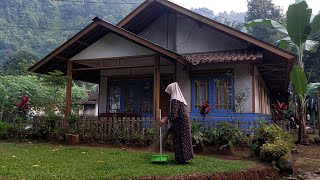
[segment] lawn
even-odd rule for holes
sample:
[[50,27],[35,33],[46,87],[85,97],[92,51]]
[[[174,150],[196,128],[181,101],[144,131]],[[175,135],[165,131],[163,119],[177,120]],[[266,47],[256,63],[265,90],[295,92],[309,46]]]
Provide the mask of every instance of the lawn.
[[59,145],[41,144],[24,144],[0,143],[0,179],[122,179],[135,178],[145,176],[166,176],[184,174],[198,173],[231,172],[246,169],[254,166],[254,163],[247,161],[231,161],[221,160],[205,156],[196,156],[188,165],[178,165],[173,162],[173,154],[168,154],[171,161],[165,164],[152,164],[149,162],[150,156],[155,153],[111,148],[83,147],[78,146],[76,147]]

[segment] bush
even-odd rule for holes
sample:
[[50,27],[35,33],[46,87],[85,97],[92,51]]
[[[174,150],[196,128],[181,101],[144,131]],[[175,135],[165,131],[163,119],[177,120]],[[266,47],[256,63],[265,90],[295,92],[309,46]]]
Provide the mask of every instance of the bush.
[[3,139],[8,139],[11,133],[12,129],[12,128],[11,124],[4,122],[0,121],[0,138]]
[[208,140],[215,146],[218,138],[218,129],[213,127],[214,128],[209,128],[206,135]]
[[286,141],[282,140],[276,140],[275,142],[271,143],[267,143],[262,145],[260,153],[260,159],[263,161],[270,163],[273,161],[278,161],[281,157],[289,152],[290,152],[291,148],[289,144]]
[[216,141],[220,148],[224,148],[224,147],[228,146],[232,147],[238,144],[241,140],[241,132],[239,128],[234,126],[228,122],[223,122],[219,124],[217,130],[217,137]]
[[201,151],[203,151],[204,147],[204,141],[210,142],[205,136],[204,129],[202,125],[203,124],[197,124],[193,122],[192,122],[191,126],[192,138],[192,143],[195,148]]
[[275,124],[267,125],[268,124],[263,124],[258,128],[256,129],[254,137],[255,142],[256,146],[254,150],[256,155],[259,155],[261,160],[267,162],[277,161],[284,155],[290,152],[292,148],[292,146],[293,138],[289,132],[283,130],[282,128]]
[[155,136],[156,138],[156,133],[154,128],[150,128],[146,130],[146,141],[147,145],[149,145],[156,139]]
[[283,130],[282,128],[275,124],[268,125],[266,124],[261,124],[261,126],[255,130],[254,138],[255,148],[255,154],[258,155],[260,154],[261,146],[262,148],[263,144],[269,143],[270,144],[277,142],[275,141],[280,141],[286,144],[285,146],[291,148],[292,148],[292,146],[293,138],[289,132]]

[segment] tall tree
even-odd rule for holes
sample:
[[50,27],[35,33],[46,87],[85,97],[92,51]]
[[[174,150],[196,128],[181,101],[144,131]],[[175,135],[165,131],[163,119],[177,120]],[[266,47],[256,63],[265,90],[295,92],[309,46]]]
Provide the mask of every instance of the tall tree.
[[11,56],[5,61],[4,62],[2,68],[2,72],[3,74],[12,75],[24,75],[28,73],[27,71],[29,67],[35,63],[38,59],[35,55],[29,52],[23,51],[19,51]]
[[[245,19],[247,23],[248,22],[257,19],[272,19],[279,22],[283,22],[284,21],[284,17],[282,11],[282,9],[278,6],[274,5],[271,0],[248,0],[247,3],[248,11]],[[261,40],[274,44],[276,40],[278,40],[281,35],[281,34],[274,29],[265,25],[259,25],[255,27],[248,31],[249,34]]]

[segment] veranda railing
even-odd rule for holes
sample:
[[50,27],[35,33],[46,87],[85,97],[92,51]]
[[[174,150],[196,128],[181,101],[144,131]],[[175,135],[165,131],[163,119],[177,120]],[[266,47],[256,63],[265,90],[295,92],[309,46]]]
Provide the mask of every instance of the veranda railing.
[[[154,122],[152,117],[106,117],[84,116],[79,116],[76,124],[75,129],[79,134],[81,142],[110,142],[123,139],[131,141],[137,140],[144,141],[148,140]],[[44,116],[35,116],[31,122],[27,122],[19,121],[13,122],[15,127],[19,127],[23,128],[28,127],[22,132],[28,135],[36,134],[40,134],[47,130],[53,138],[61,137],[67,132],[65,128],[69,125],[62,116],[52,121],[48,121],[48,117]],[[235,118],[229,118],[207,117],[204,119],[201,117],[191,117],[191,121],[198,124],[203,124],[203,128],[207,128],[217,127],[219,123],[227,121],[240,129],[243,133],[248,134],[253,133],[255,128],[260,127],[260,121],[256,120],[257,121]],[[282,124],[284,128],[288,125]]]

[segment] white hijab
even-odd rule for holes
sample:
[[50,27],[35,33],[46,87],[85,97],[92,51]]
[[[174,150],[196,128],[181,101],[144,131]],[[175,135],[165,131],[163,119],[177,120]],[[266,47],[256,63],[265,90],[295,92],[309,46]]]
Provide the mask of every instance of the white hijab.
[[[165,92],[166,92],[171,95],[171,100],[176,99],[177,100],[185,104],[186,105],[188,105],[181,91],[177,82],[176,82],[169,84],[165,90]],[[170,102],[170,107],[171,105],[171,101]]]

